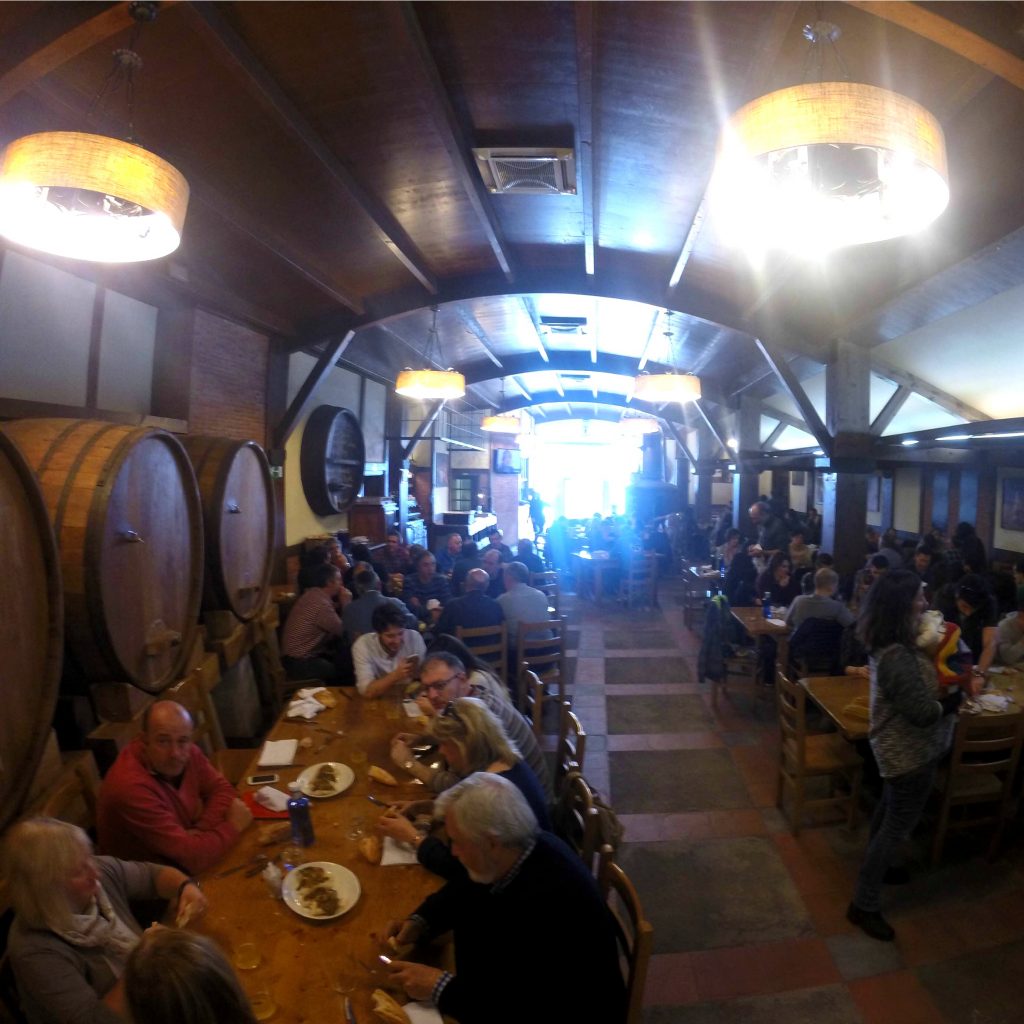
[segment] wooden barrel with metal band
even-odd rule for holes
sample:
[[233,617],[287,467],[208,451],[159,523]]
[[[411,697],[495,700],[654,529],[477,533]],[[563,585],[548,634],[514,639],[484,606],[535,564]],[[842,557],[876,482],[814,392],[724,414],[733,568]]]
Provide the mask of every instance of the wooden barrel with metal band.
[[59,557],[47,510],[32,470],[15,445],[0,432],[0,604],[0,701],[3,709],[0,730],[0,831],[19,814],[41,760],[54,714],[63,658],[63,609]]
[[205,568],[202,603],[204,610],[230,610],[241,621],[254,618],[267,602],[272,564],[275,521],[275,502],[268,460],[263,450],[256,442],[195,435],[181,438],[196,474],[202,504],[205,548]]
[[37,419],[7,422],[1,429],[14,441],[37,476],[58,544],[64,587],[65,633],[69,652],[88,683],[122,681],[156,694],[182,677],[198,626],[203,556],[200,500],[192,467],[182,445],[166,431],[87,420]]

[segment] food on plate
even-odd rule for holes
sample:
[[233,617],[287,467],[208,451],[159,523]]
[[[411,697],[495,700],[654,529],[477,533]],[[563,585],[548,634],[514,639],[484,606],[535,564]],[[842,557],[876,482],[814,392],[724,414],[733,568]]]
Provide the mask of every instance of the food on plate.
[[330,877],[324,869],[315,865],[300,868],[297,872],[296,886],[300,893],[307,888],[312,888],[330,880]]
[[358,843],[358,851],[363,858],[372,864],[379,864],[382,856],[382,839],[377,835],[366,835]]
[[391,786],[397,786],[398,782],[392,774],[385,770],[377,766],[371,766],[368,771],[368,776],[373,779],[383,784]]
[[332,793],[337,789],[338,781],[336,772],[332,764],[326,763],[321,765],[315,777],[311,780],[310,785],[311,790],[315,793],[323,792]]
[[376,989],[372,994],[372,1009],[375,1015],[386,1024],[411,1024],[409,1017],[400,1004],[390,995],[382,989]]
[[337,697],[331,692],[325,689],[313,695],[314,700],[328,708],[333,708],[337,706]]

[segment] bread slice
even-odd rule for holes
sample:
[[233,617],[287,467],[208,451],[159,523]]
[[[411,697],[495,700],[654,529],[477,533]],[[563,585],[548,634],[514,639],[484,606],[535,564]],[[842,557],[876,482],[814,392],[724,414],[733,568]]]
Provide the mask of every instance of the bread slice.
[[411,1024],[410,1018],[399,1003],[390,995],[382,989],[376,989],[372,994],[372,1009],[375,1015],[386,1024]]
[[377,766],[371,766],[368,771],[369,778],[373,779],[383,784],[390,786],[397,786],[398,782],[392,774],[385,770]]
[[357,848],[361,856],[368,862],[375,865],[381,863],[382,853],[382,841],[380,836],[374,834],[365,836],[359,840]]

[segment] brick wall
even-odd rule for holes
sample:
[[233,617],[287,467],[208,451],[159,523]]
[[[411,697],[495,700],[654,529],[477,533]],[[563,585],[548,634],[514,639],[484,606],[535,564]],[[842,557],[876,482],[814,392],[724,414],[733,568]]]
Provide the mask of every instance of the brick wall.
[[266,445],[266,379],[269,342],[266,337],[250,329],[201,310],[195,312],[189,419],[189,433],[228,437],[238,440],[254,440]]

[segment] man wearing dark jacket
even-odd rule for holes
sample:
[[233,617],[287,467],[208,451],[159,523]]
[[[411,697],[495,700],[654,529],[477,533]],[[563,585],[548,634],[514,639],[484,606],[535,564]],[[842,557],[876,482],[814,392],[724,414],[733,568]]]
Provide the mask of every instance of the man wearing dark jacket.
[[467,573],[465,581],[465,594],[448,602],[436,626],[435,633],[456,636],[458,627],[469,628],[476,628],[499,625],[504,619],[504,613],[497,601],[488,596],[486,592],[490,584],[490,578],[485,570],[475,567]]

